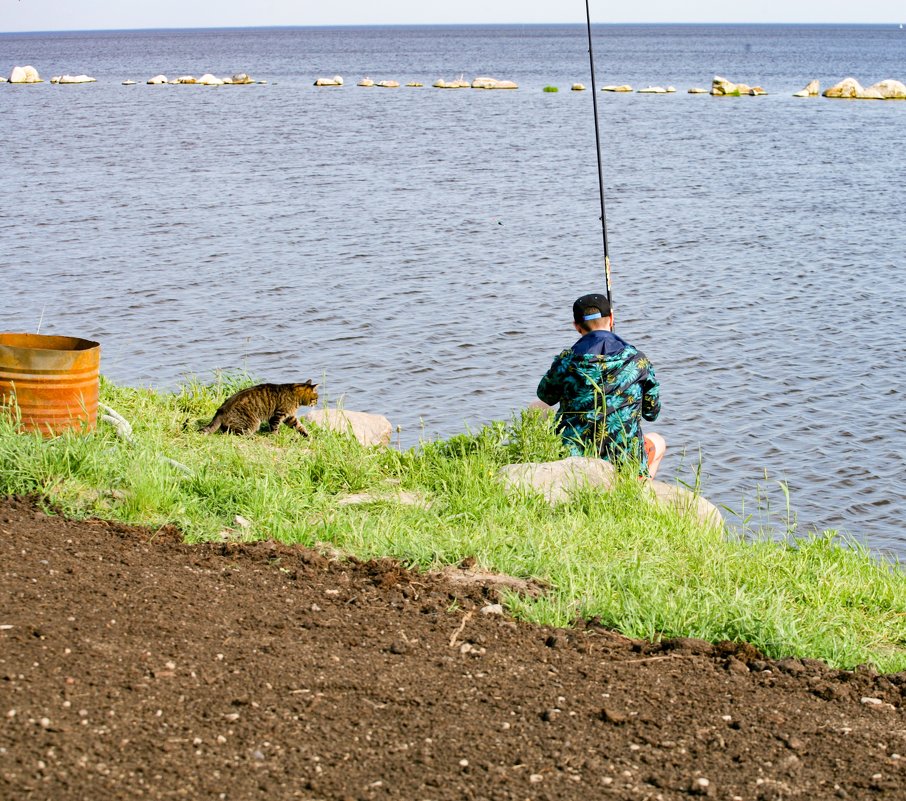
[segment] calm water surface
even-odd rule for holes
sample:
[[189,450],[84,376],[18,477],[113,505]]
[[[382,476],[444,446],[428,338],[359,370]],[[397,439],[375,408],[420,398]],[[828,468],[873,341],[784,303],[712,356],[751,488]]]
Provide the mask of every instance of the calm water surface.
[[[575,80],[590,84],[582,26],[294,29],[0,35],[0,71],[32,63],[42,75],[88,72],[99,80],[87,86],[0,86],[0,131],[6,155],[0,177],[0,328],[82,336],[102,341],[102,371],[116,382],[174,388],[187,373],[209,377],[217,369],[244,369],[263,380],[323,379],[329,397],[403,425],[403,445],[506,417],[528,402],[554,354],[575,339],[568,318],[573,298],[602,286],[601,241],[591,95],[566,91]],[[790,97],[814,77],[827,86],[851,74],[866,85],[885,78],[905,79],[906,35],[894,27],[614,26],[596,30],[597,83],[674,84],[676,95],[599,95],[618,331],[650,356],[661,380],[664,411],[657,425],[671,445],[663,470],[689,481],[700,463],[705,494],[746,516],[767,506],[786,514],[779,480],[788,482],[794,512],[804,529],[842,528],[879,550],[906,555],[903,455],[906,445],[904,306],[906,103],[859,103]],[[147,77],[245,71],[269,84],[241,87],[146,86]],[[720,99],[685,94],[689,86],[708,86],[714,73],[766,87],[767,98]],[[462,74],[514,79],[517,92],[438,91],[430,83]],[[353,85],[362,76],[424,81],[424,89],[368,90]],[[340,73],[347,81],[341,89],[316,89],[313,78]]]

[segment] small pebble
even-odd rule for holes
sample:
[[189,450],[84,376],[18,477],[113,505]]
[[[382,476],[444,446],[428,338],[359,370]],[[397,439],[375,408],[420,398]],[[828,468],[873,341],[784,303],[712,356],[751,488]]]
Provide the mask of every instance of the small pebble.
[[459,760],[459,765],[462,767],[466,767],[469,765],[469,761],[466,759],[463,759]]
[[531,783],[538,783],[542,782],[544,777],[540,774],[531,774],[529,778]]

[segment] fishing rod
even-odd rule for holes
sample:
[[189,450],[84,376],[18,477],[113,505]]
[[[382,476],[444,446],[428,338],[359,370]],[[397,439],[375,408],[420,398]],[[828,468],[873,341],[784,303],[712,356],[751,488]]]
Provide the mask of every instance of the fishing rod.
[[606,294],[607,300],[611,303],[611,273],[607,234],[604,189],[604,183],[601,151],[597,95],[593,55],[591,23],[590,19],[589,0],[585,0],[586,9],[588,44],[588,50],[590,65],[595,128],[595,133],[598,173],[600,202],[604,258]]

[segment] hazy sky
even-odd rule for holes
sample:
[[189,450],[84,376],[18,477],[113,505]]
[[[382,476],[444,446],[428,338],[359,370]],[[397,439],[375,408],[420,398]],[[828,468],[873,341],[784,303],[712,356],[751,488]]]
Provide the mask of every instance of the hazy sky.
[[[585,0],[559,0],[550,3],[533,0],[452,0],[440,3],[427,0],[252,0],[153,0],[149,2],[112,2],[108,0],[0,0],[0,32],[23,31],[179,27],[294,25],[500,23],[581,22],[585,19]],[[693,0],[684,4],[675,0],[649,0],[642,2],[591,0],[591,13],[593,22],[701,22],[900,23],[906,21],[906,3],[902,0],[867,0],[845,3],[838,0],[737,0]]]

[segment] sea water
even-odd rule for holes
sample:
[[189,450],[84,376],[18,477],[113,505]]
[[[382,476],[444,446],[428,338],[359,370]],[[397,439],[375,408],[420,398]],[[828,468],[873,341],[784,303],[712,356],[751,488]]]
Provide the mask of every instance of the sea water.
[[[0,71],[31,63],[43,76],[88,73],[98,82],[80,86],[0,85],[0,198],[0,329],[76,335],[102,342],[102,372],[115,382],[172,389],[189,374],[209,378],[218,370],[243,370],[265,381],[318,380],[330,400],[390,417],[404,447],[508,417],[534,399],[535,386],[555,354],[574,340],[569,308],[577,295],[604,288],[592,93],[568,91],[574,81],[591,86],[584,26],[453,26],[0,34]],[[675,85],[675,95],[598,94],[608,231],[618,332],[650,356],[662,385],[663,413],[656,425],[670,443],[661,477],[701,482],[704,494],[732,510],[731,521],[797,518],[800,531],[842,528],[880,552],[906,553],[903,453],[906,448],[904,309],[906,103],[837,101],[790,96],[816,77],[824,88],[852,74],[866,86],[884,78],[906,79],[906,35],[895,26],[596,26],[597,84]],[[148,77],[246,72],[263,84],[218,87],[147,86]],[[714,74],[766,88],[768,97],[717,98],[686,93],[692,86],[708,87]],[[430,83],[463,75],[515,80],[517,91],[436,90]],[[358,88],[364,77],[424,82],[424,88]],[[344,76],[342,88],[315,88],[315,77]]]

